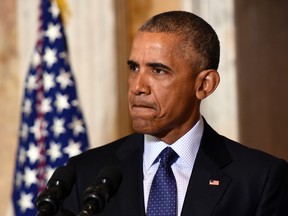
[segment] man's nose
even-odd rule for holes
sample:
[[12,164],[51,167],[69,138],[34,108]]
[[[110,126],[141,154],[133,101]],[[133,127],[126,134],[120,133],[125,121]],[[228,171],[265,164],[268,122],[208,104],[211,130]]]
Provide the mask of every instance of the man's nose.
[[134,74],[130,75],[129,80],[129,89],[133,94],[137,95],[146,94],[150,94],[150,92],[149,75],[144,71],[140,71]]

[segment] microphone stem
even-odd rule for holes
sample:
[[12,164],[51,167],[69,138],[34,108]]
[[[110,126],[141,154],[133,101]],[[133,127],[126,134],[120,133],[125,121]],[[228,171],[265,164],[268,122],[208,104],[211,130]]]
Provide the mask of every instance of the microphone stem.
[[93,201],[95,200],[91,200],[87,203],[86,204],[84,208],[77,216],[93,216],[98,210],[98,206],[97,202]]
[[47,213],[39,212],[38,212],[36,216],[49,216]]
[[93,216],[87,212],[83,210],[77,215],[80,216]]
[[40,206],[39,210],[37,212],[37,216],[51,216],[53,212],[52,208],[53,208],[51,204],[47,202],[48,203],[44,202],[44,204]]

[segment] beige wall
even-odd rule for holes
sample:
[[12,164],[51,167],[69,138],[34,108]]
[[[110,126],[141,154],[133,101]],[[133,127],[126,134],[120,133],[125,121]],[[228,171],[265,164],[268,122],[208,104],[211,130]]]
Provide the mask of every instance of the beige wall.
[[16,21],[17,21],[16,6],[16,0],[2,0],[0,3],[0,129],[0,190],[1,194],[0,199],[0,213],[2,216],[7,206],[8,206],[12,182],[12,178],[14,167],[14,162],[17,139],[18,124],[20,105],[19,76],[18,78],[18,52],[17,41],[18,35]]

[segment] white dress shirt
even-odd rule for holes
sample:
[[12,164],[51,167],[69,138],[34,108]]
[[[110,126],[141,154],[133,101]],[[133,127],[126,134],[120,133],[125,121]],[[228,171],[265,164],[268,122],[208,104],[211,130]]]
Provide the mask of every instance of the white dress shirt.
[[196,156],[199,149],[200,143],[202,136],[204,128],[204,122],[201,116],[200,119],[194,126],[191,130],[190,130],[183,136],[171,145],[169,145],[157,138],[153,136],[149,135],[144,135],[144,147],[143,164],[143,168],[144,180],[143,178],[144,193],[145,209],[147,210],[148,201],[150,188],[155,174],[159,166],[159,162],[153,165],[153,163],[162,150],[168,146],[172,148],[179,156],[178,160],[171,166],[176,180],[177,186],[177,215],[180,216],[184,201],[189,181],[193,168]]

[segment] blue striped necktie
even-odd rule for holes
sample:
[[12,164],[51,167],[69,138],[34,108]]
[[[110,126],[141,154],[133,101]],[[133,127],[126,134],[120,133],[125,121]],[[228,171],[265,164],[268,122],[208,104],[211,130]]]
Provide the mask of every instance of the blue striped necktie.
[[154,162],[155,163],[160,160],[160,164],[156,173],[153,179],[152,184],[150,190],[147,209],[147,216],[176,216],[177,210],[177,187],[175,177],[171,168],[171,166],[179,157],[172,148],[166,147],[159,155]]

